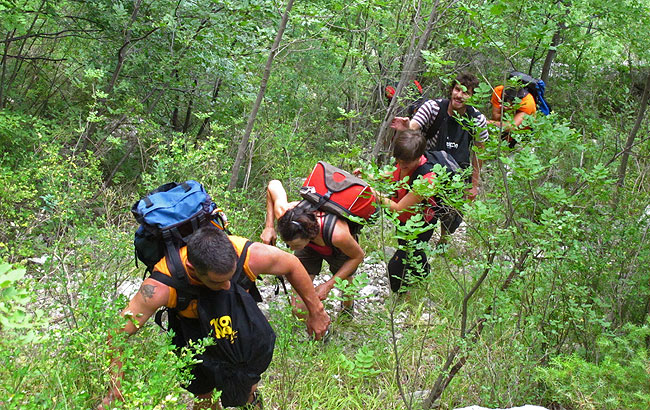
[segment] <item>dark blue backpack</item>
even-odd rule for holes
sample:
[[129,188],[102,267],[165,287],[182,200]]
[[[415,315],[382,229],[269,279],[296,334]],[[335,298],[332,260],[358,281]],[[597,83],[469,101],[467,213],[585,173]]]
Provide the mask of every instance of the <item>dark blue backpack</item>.
[[173,182],[162,185],[134,204],[131,210],[135,218],[140,225],[135,234],[134,241],[136,260],[136,267],[138,259],[144,263],[149,273],[153,270],[154,265],[167,255],[174,265],[180,264],[178,249],[185,245],[189,236],[201,227],[211,223],[215,226],[226,231],[227,220],[200,183],[193,180],[189,180],[180,184]]
[[545,115],[549,115],[551,110],[550,107],[544,98],[545,88],[545,83],[543,80],[534,78],[532,76],[516,71],[511,71],[508,76],[508,79],[517,77],[523,84],[523,88],[533,95],[537,105],[537,109]]

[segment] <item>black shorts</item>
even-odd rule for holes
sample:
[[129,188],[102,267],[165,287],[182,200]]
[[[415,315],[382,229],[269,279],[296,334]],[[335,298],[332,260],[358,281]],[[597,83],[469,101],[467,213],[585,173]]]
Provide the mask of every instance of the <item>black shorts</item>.
[[[436,217],[447,232],[450,234],[454,233],[463,221],[462,213],[458,210],[450,207],[445,207],[444,206],[436,208]],[[431,222],[435,224],[435,220]]]
[[[251,387],[260,381],[262,372],[267,368],[248,369],[240,366],[236,367],[217,358],[204,355],[197,357],[204,362],[192,365],[191,369],[192,379],[189,384],[181,386],[195,395],[202,395],[217,390],[221,391],[221,402],[224,407],[237,407],[246,404],[250,396]],[[201,338],[199,320],[184,318],[179,320],[176,315],[171,314],[169,325],[177,333],[172,342],[179,349],[186,345],[185,338],[196,340]]]
[[214,372],[219,372],[218,368],[213,364],[209,367],[202,364],[195,364],[191,371],[193,378],[188,386],[183,386],[184,388],[195,395],[202,395],[217,390],[221,391],[221,402],[224,407],[236,407],[245,405],[249,399],[252,386],[258,383],[261,377],[249,374],[244,372],[240,377],[225,377],[218,382]]
[[323,255],[317,252],[313,249],[309,247],[306,247],[295,252],[295,256],[299,258],[300,261],[307,271],[309,275],[314,276],[318,275],[321,271],[323,259],[329,264],[329,269],[332,275],[336,274],[344,263],[350,258],[338,249],[335,249],[332,255]]

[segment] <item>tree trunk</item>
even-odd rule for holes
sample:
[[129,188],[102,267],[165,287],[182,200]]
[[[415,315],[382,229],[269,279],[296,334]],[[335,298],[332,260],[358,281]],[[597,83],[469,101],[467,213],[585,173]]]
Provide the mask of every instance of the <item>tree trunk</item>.
[[[26,36],[23,40],[16,54],[18,58],[22,56],[29,38],[33,32],[42,10],[47,1],[43,0],[40,5],[33,17],[32,22],[26,33],[25,32]],[[9,81],[7,83],[7,89],[11,89],[13,83],[22,67],[24,60],[20,59],[14,66],[13,72],[10,77]],[[32,42],[28,49],[28,52],[37,40],[37,39],[33,37]],[[43,21],[40,28],[42,28],[46,21]]]
[[248,151],[249,152],[248,159],[247,169],[245,175],[243,186],[243,190],[247,190],[249,185],[249,180],[252,167],[252,162],[254,154],[255,143],[256,137],[254,137],[250,139],[250,147]]
[[[217,77],[213,89],[211,102],[213,107],[214,106],[219,93],[220,88],[222,81],[221,77]],[[204,119],[200,128],[197,134],[197,139],[202,137],[205,133],[207,128],[209,127],[210,122],[210,118],[209,116]]]
[[644,119],[650,92],[650,71],[647,76],[643,94],[636,120],[634,125],[627,138],[624,150],[621,156],[621,160],[618,171],[618,176],[616,194],[614,197],[614,208],[617,207],[621,189],[623,188],[627,165],[630,154],[634,141]]
[[[421,52],[428,42],[435,24],[439,21],[441,15],[437,15],[439,1],[436,1],[433,6],[425,30],[419,38],[416,46],[409,47],[410,51],[407,59],[404,65],[401,76],[394,95],[389,105],[385,116],[378,131],[376,141],[372,153],[373,158],[378,159],[380,153],[387,144],[389,140],[390,123],[393,118],[398,106],[398,101],[402,91],[405,87],[408,84],[413,80],[415,71],[420,60]],[[457,1],[453,0],[448,7],[451,8]]]
[[4,101],[5,97],[4,93],[5,85],[4,86],[6,71],[6,67],[8,59],[7,58],[9,48],[11,44],[9,40],[14,34],[16,30],[11,31],[13,32],[7,32],[6,41],[4,45],[4,50],[2,59],[0,62],[2,69],[0,75],[0,109],[4,108]]
[[548,51],[542,68],[541,79],[544,83],[548,84],[548,79],[551,66],[554,59],[557,53],[556,47],[560,44],[561,38],[561,32],[566,27],[562,22],[557,28],[554,34]]
[[252,108],[244,134],[240,142],[233,167],[231,176],[228,187],[229,190],[235,188],[238,181],[240,167],[245,153],[255,120],[265,92],[270,74],[272,63],[274,58],[277,53],[288,19],[294,0],[288,0],[285,11],[282,17],[279,28],[268,58],[266,64],[257,98]]
[[190,126],[191,122],[191,117],[193,106],[193,102],[195,95],[196,89],[198,85],[198,81],[195,77],[194,84],[194,86],[190,94],[190,98],[188,104],[185,118],[182,130],[183,134],[187,132]]

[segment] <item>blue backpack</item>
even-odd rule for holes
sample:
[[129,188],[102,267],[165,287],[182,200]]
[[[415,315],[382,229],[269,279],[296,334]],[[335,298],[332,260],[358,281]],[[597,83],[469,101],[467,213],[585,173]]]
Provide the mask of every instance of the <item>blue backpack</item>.
[[187,243],[189,236],[201,227],[210,223],[228,233],[226,216],[219,210],[201,184],[193,180],[189,180],[180,184],[173,182],[162,185],[134,204],[131,210],[135,218],[140,225],[135,234],[134,241],[136,260],[136,267],[138,259],[146,265],[146,272],[151,273],[155,264],[163,258],[167,256],[174,266],[181,266],[178,250]]
[[534,78],[531,76],[521,72],[515,71],[511,71],[508,76],[508,79],[517,77],[523,84],[523,88],[531,94],[532,94],[536,102],[537,109],[545,115],[549,115],[551,110],[550,107],[544,98],[545,88],[545,83],[543,80]]

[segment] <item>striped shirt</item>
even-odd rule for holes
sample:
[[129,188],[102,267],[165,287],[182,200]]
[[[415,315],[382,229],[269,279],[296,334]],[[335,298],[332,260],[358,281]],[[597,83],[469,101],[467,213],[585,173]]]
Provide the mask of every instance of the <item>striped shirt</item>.
[[[424,135],[426,135],[428,128],[432,126],[440,110],[439,103],[442,101],[438,99],[436,100],[428,100],[419,108],[413,118],[420,126]],[[472,116],[474,124],[472,135],[474,142],[485,142],[489,137],[487,129],[487,121],[485,116],[477,110],[468,105],[467,110],[475,110],[478,115]],[[435,136],[427,141],[427,150],[434,150],[441,130],[439,129]]]

